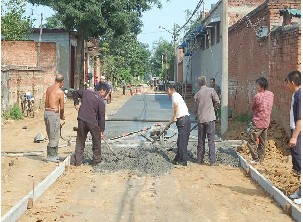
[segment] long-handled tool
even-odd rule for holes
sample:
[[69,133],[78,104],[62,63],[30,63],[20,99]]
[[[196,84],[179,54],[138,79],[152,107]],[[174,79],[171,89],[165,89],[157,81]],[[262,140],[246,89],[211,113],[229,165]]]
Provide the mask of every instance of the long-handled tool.
[[172,121],[170,121],[166,126],[160,133],[152,142],[152,144],[160,138],[164,133],[168,128],[169,130],[170,125],[174,122]]
[[104,142],[112,152],[112,153],[116,154],[114,152],[107,142],[103,137],[102,139]]
[[198,122],[196,125],[191,128],[190,132],[191,132],[198,126]]

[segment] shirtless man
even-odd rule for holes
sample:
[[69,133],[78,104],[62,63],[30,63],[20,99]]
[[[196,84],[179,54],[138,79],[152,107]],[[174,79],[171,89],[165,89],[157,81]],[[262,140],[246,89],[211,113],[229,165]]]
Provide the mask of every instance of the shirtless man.
[[49,142],[47,146],[47,161],[55,162],[59,162],[58,151],[59,138],[60,126],[60,119],[63,120],[65,119],[64,114],[64,93],[61,89],[64,84],[64,78],[62,74],[57,74],[55,80],[55,84],[47,88],[45,99],[45,106],[44,119]]

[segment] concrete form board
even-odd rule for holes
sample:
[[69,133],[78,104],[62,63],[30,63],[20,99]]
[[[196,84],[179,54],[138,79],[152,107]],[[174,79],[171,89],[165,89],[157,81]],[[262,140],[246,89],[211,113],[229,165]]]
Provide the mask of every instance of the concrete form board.
[[[33,200],[35,201],[37,199],[56,181],[58,177],[62,175],[65,170],[65,166],[69,165],[70,161],[70,156],[68,156],[55,170],[40,183],[34,188],[34,196]],[[1,222],[13,222],[18,220],[23,214],[27,209],[28,200],[33,197],[33,191],[31,191],[14,206],[2,217],[1,218]]]
[[241,167],[245,169],[249,168],[250,175],[252,179],[256,181],[265,191],[269,193],[272,198],[282,207],[284,211],[287,211],[287,205],[291,205],[291,210],[290,214],[296,221],[301,222],[301,210],[294,204],[292,200],[291,200],[286,196],[278,189],[268,180],[263,176],[254,168],[250,165],[248,163],[242,156],[238,153],[240,160]]

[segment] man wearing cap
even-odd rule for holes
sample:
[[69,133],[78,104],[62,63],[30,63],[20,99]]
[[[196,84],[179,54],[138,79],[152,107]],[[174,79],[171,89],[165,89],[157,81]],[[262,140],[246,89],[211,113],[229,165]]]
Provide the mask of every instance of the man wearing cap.
[[110,90],[111,90],[109,85],[106,81],[105,75],[104,77],[103,74],[100,78],[100,79],[99,83],[95,86],[95,90],[98,91],[100,91],[101,86],[105,86],[106,90],[105,95],[102,96],[102,97],[104,101],[106,105],[108,103],[106,102],[110,94]]

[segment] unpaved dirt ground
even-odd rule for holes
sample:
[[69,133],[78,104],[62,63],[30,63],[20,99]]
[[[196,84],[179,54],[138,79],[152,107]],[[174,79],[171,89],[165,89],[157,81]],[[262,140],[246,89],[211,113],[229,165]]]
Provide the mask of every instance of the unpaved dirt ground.
[[[140,176],[128,171],[119,171],[115,173],[102,173],[94,171],[91,166],[84,165],[80,167],[70,166],[66,172],[34,204],[34,208],[27,211],[20,221],[256,221],[292,221],[274,201],[240,169],[227,166],[212,167],[196,165],[192,163],[188,168],[174,169],[168,173],[156,177],[148,176]],[[26,194],[31,191],[33,180],[36,185],[58,165],[54,163],[46,163],[41,160],[47,154],[36,157],[1,157],[2,179],[2,208],[1,215],[3,215]],[[45,151],[47,142],[35,144],[32,139],[39,131],[46,136],[43,119],[43,111],[40,111],[34,119],[26,119],[19,121],[8,121],[2,125],[2,151]],[[66,123],[62,129],[62,137],[67,138],[74,138],[76,134],[72,128],[77,125],[76,114],[71,101],[66,104]],[[107,115],[116,110],[124,104],[130,96],[122,96],[120,91],[113,95],[113,102],[107,106]],[[60,140],[60,155],[64,156],[73,151],[73,147],[67,147],[65,140]],[[230,139],[239,139],[236,135],[240,135],[238,123],[230,124]],[[288,161],[285,172],[291,168]],[[272,157],[273,165],[277,163]],[[26,125],[27,129],[21,129]]]

